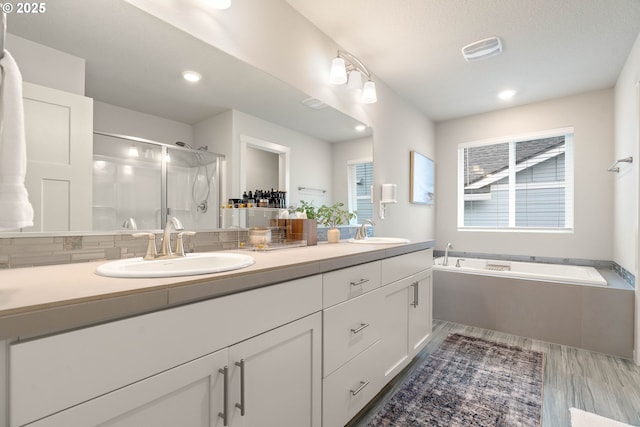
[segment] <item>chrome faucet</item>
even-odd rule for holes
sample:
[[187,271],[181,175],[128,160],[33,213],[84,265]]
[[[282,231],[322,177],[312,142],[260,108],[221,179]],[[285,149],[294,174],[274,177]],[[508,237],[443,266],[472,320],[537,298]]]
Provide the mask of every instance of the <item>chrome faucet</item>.
[[451,249],[453,248],[451,243],[447,243],[447,245],[445,249],[445,253],[444,258],[442,265],[445,266],[449,265],[448,264],[448,254],[450,247]]
[[173,216],[168,219],[164,230],[162,244],[160,253],[158,255],[159,258],[164,257],[168,258],[173,256],[170,242],[171,238],[171,232],[172,228],[176,231],[181,231],[184,229],[182,223],[177,217]]
[[137,230],[138,228],[135,220],[132,216],[124,221],[122,228],[127,229]]
[[363,219],[365,220],[362,220],[362,225],[358,229],[354,238],[354,240],[362,240],[366,239],[367,236],[366,231],[366,225],[368,224],[375,227],[375,223],[371,220],[367,219]]

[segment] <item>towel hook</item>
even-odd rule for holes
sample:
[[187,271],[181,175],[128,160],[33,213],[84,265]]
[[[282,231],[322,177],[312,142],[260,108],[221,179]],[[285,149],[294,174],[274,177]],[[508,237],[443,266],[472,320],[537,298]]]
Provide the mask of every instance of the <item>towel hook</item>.
[[620,169],[617,165],[621,163],[632,163],[634,159],[630,156],[628,157],[616,160],[607,170],[610,172],[620,173]]

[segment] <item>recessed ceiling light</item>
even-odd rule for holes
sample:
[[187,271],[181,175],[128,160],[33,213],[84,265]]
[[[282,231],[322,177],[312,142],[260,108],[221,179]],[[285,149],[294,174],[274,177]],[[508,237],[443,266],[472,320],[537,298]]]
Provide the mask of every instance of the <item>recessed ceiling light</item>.
[[184,79],[190,82],[197,82],[201,80],[202,79],[202,75],[194,71],[185,71],[181,73]]
[[499,98],[503,100],[507,100],[513,98],[517,92],[514,90],[508,89],[510,90],[505,90],[501,91],[498,95]]
[[208,0],[208,4],[212,7],[216,9],[223,10],[228,9],[231,5],[231,0]]
[[358,124],[360,125],[356,125],[355,128],[356,131],[361,132],[365,130],[366,128],[366,126],[362,124]]

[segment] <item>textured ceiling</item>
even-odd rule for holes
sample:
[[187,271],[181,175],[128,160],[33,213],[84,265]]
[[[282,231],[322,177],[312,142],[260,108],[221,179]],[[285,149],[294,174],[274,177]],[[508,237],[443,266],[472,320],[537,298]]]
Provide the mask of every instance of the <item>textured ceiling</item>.
[[[322,0],[286,0],[290,4],[339,45],[362,60],[370,71],[402,97],[437,121],[598,89],[613,87],[620,71],[640,30],[640,0]],[[461,55],[461,48],[467,44],[492,36],[499,36],[503,42],[503,53],[496,57],[468,64]],[[506,88],[518,90],[516,97],[506,103],[497,99],[495,94]]]

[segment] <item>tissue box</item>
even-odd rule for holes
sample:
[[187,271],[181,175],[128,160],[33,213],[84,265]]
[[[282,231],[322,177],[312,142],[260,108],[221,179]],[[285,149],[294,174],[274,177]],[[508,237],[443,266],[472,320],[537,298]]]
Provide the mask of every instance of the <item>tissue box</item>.
[[280,219],[278,222],[278,226],[285,228],[285,238],[288,240],[305,240],[308,246],[317,245],[317,221],[314,219]]

